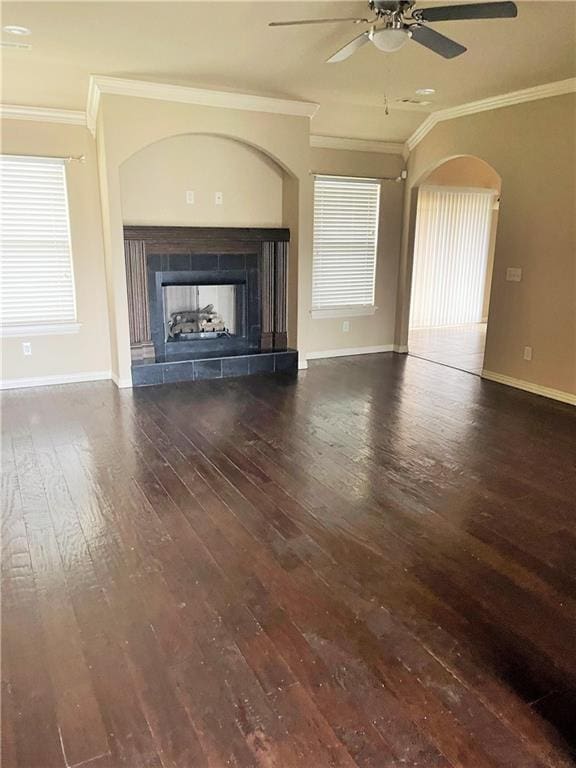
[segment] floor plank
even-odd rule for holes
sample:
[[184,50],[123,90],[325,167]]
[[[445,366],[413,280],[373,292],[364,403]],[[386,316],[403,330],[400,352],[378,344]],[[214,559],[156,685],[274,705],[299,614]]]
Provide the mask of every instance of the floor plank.
[[324,768],[396,768],[407,764],[420,768],[575,767],[576,615],[576,417],[571,407],[515,391],[421,359],[385,354],[317,362],[296,379],[270,376],[119,391],[108,382],[9,392],[3,395],[2,730],[3,764],[10,768],[67,768],[84,764],[112,768]]

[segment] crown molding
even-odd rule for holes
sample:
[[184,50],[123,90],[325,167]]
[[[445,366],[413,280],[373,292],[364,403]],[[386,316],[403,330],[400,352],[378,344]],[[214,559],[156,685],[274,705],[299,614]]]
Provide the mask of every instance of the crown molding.
[[436,111],[431,113],[406,141],[407,151],[412,151],[423,138],[440,122],[487,111],[493,110],[518,104],[576,92],[576,78],[570,78],[565,80],[553,82],[542,85],[516,91],[485,99],[472,102],[454,107]]
[[86,114],[82,111],[77,111],[62,109],[13,105],[6,105],[2,104],[0,107],[0,117],[7,119],[30,120],[30,121],[47,122],[86,126]]
[[90,79],[87,108],[87,117],[89,129],[94,132],[101,94],[119,95],[198,105],[287,115],[312,118],[320,107],[317,103],[268,97],[242,93],[203,89],[186,86],[92,75]]
[[369,140],[327,136],[317,135],[310,135],[310,146],[317,148],[321,148],[378,153],[402,155],[404,148],[404,143],[398,143],[375,140]]

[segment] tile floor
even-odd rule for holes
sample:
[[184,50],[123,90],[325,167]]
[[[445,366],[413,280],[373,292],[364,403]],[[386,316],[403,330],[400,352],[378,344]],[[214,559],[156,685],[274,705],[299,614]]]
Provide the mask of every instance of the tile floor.
[[479,375],[482,371],[486,333],[486,323],[476,323],[463,325],[418,329],[411,329],[409,336],[409,353],[414,356]]

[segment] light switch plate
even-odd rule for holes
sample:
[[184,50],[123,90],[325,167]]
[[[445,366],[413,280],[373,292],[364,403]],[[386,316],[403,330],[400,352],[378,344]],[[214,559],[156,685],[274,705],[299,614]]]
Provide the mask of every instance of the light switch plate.
[[216,192],[215,195],[215,205],[223,205],[223,193],[221,192]]
[[530,346],[525,346],[524,348],[524,352],[523,356],[524,360],[529,361],[533,360],[532,359],[532,347]]
[[350,321],[346,320],[342,322],[342,331],[345,332],[349,332],[350,330]]
[[508,267],[506,270],[506,281],[519,282],[522,280],[522,269],[518,267]]
[[194,191],[186,191],[186,203],[192,205],[195,203],[195,198]]
[[31,356],[32,354],[31,342],[23,342],[22,345],[22,349],[23,355],[27,356]]

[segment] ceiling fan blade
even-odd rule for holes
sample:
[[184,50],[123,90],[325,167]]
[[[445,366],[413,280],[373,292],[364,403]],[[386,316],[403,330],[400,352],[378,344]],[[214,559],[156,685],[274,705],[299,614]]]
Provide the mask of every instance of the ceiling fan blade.
[[440,21],[463,20],[500,18],[513,18],[517,16],[518,12],[515,2],[489,2],[487,3],[476,3],[459,5],[424,8],[416,12],[416,17],[425,21],[433,22]]
[[270,22],[267,26],[274,27],[301,25],[322,24],[326,23],[347,22],[352,22],[357,24],[362,23],[369,23],[369,20],[364,18],[347,17],[343,18],[310,19],[304,20],[284,21],[276,22]]
[[412,39],[445,58],[450,59],[458,56],[464,53],[467,49],[460,44],[441,34],[435,30],[427,27],[414,25],[410,29]]
[[348,58],[370,40],[368,30],[359,35],[331,56],[327,61],[327,63],[336,63],[344,60]]

